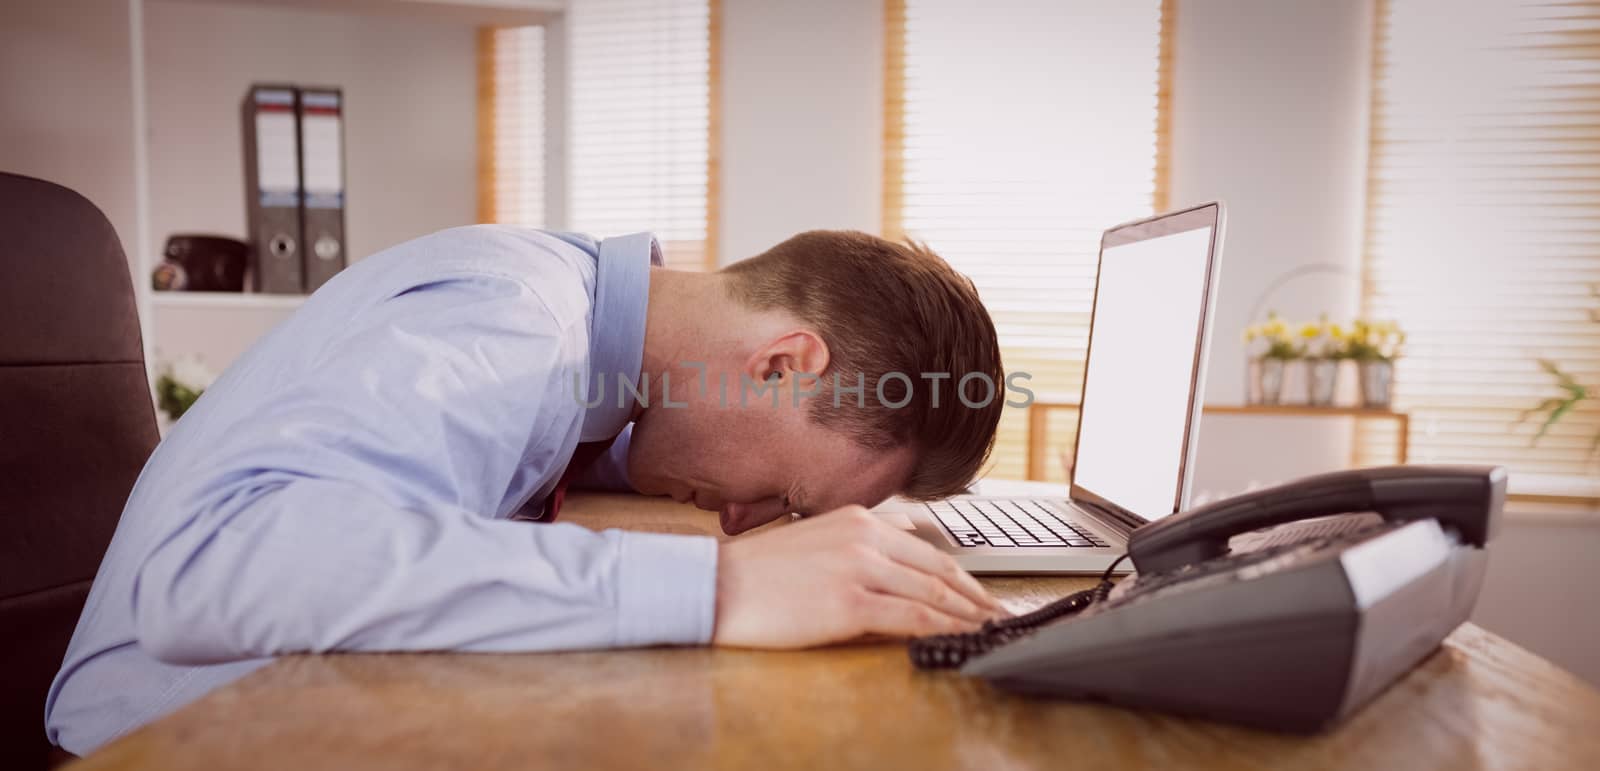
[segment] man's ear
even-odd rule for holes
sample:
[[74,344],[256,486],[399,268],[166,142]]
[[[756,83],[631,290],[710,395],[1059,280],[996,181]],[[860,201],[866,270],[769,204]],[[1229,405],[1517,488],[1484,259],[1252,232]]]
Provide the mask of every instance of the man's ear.
[[[744,374],[756,382],[764,382],[776,376],[782,383],[789,384],[795,376],[803,374],[819,378],[828,365],[830,355],[826,344],[819,335],[809,329],[795,329],[771,340],[751,354],[746,363]],[[809,381],[800,385],[808,387],[814,383]]]

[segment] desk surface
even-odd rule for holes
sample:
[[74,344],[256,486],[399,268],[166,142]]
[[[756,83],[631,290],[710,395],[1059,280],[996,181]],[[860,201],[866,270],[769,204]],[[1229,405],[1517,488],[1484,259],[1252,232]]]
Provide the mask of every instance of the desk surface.
[[[1117,708],[1022,699],[950,673],[914,672],[900,644],[863,644],[800,652],[673,649],[511,655],[427,654],[300,656],[285,658],[101,749],[72,769],[304,769],[721,768],[1167,768],[1600,768],[1600,692],[1545,661],[1470,624],[1459,629],[1436,654],[1341,728],[1306,739]],[[563,517],[596,528],[617,526],[677,533],[713,533],[716,518],[667,501],[591,495],[570,498]],[[1015,611],[1026,609],[1091,582],[1088,578],[984,578],[993,593]]]

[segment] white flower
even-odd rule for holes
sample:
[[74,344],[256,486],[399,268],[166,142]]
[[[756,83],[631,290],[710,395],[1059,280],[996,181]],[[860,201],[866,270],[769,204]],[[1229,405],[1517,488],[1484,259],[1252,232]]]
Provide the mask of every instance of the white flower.
[[197,392],[205,390],[215,381],[216,375],[199,357],[191,354],[181,357],[171,365],[170,372],[172,378],[179,384]]

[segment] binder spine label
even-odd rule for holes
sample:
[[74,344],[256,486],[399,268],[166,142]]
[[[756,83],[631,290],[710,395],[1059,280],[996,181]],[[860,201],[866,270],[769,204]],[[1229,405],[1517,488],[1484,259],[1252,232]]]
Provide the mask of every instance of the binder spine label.
[[345,187],[342,118],[342,94],[338,90],[307,88],[300,91],[299,108],[304,194],[303,199],[306,245],[303,259],[306,289],[313,292],[340,271],[347,262],[344,221]]

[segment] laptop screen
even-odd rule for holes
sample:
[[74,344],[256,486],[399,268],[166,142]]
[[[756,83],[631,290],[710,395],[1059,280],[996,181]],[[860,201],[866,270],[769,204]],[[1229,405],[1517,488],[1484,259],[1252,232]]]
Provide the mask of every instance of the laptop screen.
[[1174,232],[1157,219],[1130,240],[1108,233],[1101,254],[1073,475],[1074,485],[1150,522],[1172,514],[1179,504],[1189,436],[1189,417],[1197,388],[1198,362],[1210,277],[1210,254],[1216,211],[1213,207],[1204,218],[1187,218],[1183,224],[1198,226]]

